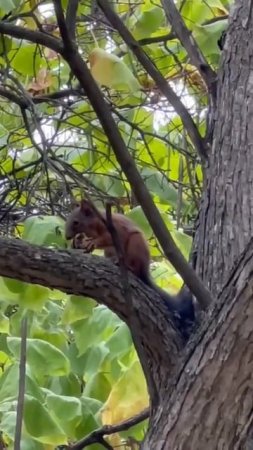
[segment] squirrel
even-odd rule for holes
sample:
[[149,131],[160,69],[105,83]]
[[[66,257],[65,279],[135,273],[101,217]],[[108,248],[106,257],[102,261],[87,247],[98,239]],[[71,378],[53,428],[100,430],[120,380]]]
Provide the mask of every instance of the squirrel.
[[[188,290],[181,290],[177,296],[172,296],[167,293],[156,285],[151,278],[150,273],[150,254],[148,244],[142,232],[130,219],[119,213],[111,213],[112,223],[114,227],[121,245],[125,267],[135,275],[148,286],[155,290],[160,296],[178,323],[180,328],[184,328],[195,321],[195,315],[192,296]],[[90,201],[83,199],[80,204],[75,207],[66,220],[65,233],[67,240],[73,239],[73,248],[82,248],[85,252],[89,253],[96,249],[100,249],[104,250],[104,256],[111,259],[115,262],[118,258],[117,252],[113,244],[112,236],[106,225],[106,211],[101,211],[97,212]]]

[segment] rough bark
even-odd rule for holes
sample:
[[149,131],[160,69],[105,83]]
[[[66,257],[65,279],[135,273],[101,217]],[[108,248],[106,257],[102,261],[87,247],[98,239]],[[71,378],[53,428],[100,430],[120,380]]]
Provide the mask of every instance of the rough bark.
[[160,402],[160,385],[165,383],[176,371],[184,343],[182,336],[174,325],[167,309],[161,302],[160,296],[129,274],[129,288],[131,288],[131,297],[132,303],[131,310],[125,298],[118,268],[103,257],[79,254],[75,251],[56,251],[38,246],[30,245],[21,240],[7,239],[0,238],[0,275],[50,287],[58,289],[69,294],[88,296],[106,305],[128,324],[131,331],[132,323],[131,314],[134,314],[138,325],[137,333],[138,333],[137,349],[147,381],[153,408]]
[[209,166],[200,217],[200,226],[198,232],[196,269],[211,291],[215,296],[219,292],[236,260],[244,249],[253,233],[253,132],[252,122],[253,114],[253,77],[252,73],[253,61],[253,18],[251,1],[238,0],[231,13],[230,22],[222,57],[222,66],[219,73],[218,88],[218,101],[214,134],[214,140],[210,157]]
[[175,381],[175,387],[171,384],[164,392],[162,404],[152,418],[148,435],[142,449],[169,450],[222,450],[247,450],[248,436],[253,424],[253,325],[253,241],[252,239],[245,253],[231,275],[208,319],[190,345],[188,349],[188,354]]

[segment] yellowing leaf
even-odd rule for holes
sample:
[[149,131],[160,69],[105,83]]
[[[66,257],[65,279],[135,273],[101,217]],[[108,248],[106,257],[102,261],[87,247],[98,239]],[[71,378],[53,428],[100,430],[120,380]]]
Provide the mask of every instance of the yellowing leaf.
[[40,69],[35,79],[30,83],[29,82],[28,88],[27,88],[29,92],[35,94],[39,94],[43,93],[52,85],[53,81],[51,73],[47,70],[47,69],[44,68]]
[[141,86],[130,70],[126,65],[120,58],[115,55],[109,53],[104,50],[99,48],[94,48],[89,56],[90,68],[92,75],[99,85],[103,85],[109,88],[119,90],[123,90],[133,92],[140,90]]
[[119,380],[113,387],[109,396],[104,406],[102,413],[102,423],[110,425],[125,420],[134,415],[137,414],[147,407],[149,403],[149,399],[145,380],[139,361],[137,361],[127,370],[126,370]]

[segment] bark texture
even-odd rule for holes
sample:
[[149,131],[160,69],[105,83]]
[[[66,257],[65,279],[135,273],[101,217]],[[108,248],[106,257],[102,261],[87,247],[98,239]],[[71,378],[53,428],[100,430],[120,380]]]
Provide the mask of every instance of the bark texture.
[[132,314],[138,326],[135,330],[134,336],[138,337],[134,341],[147,380],[153,408],[161,401],[160,392],[160,386],[167,382],[168,378],[175,374],[184,344],[183,338],[172,321],[167,308],[162,303],[159,295],[129,274],[129,289],[131,289],[131,308],[125,297],[121,281],[121,275],[119,269],[105,258],[83,254],[76,251],[57,251],[28,244],[22,240],[6,239],[0,238],[0,275],[31,283],[38,284],[58,289],[69,294],[88,296],[106,305],[120,317],[132,329]]
[[164,392],[163,401],[151,421],[150,430],[142,449],[147,450],[153,449],[158,450],[247,450],[249,443],[249,434],[252,429],[253,421],[253,305],[253,239],[224,288],[221,296],[193,342],[189,344],[187,361],[187,355],[175,381],[175,386],[170,385]]
[[247,245],[253,233],[253,125],[253,24],[252,1],[237,0],[231,12],[230,23],[222,56],[222,63],[218,81],[218,100],[214,133],[214,140],[207,173],[207,178],[200,218],[200,225],[198,233],[196,269],[215,296],[224,284],[235,262]]

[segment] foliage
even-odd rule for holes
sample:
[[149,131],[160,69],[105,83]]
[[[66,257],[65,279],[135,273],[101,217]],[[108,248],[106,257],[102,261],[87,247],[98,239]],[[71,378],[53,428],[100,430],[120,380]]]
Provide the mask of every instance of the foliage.
[[[30,42],[0,35],[0,169],[1,233],[20,237],[32,243],[59,248],[66,247],[63,231],[64,219],[73,197],[79,198],[87,192],[99,207],[107,200],[113,201],[116,210],[123,212],[138,224],[149,240],[153,262],[153,275],[157,283],[173,292],[179,289],[181,281],[170,264],[163,259],[151,230],[112,151],[99,121],[64,60],[54,50]],[[0,379],[0,408],[1,430],[6,441],[11,443],[14,438],[18,383],[18,366],[20,347],[20,323],[25,314],[29,318],[27,349],[26,385],[22,449],[49,449],[81,438],[102,424],[114,424],[142,410],[148,403],[144,377],[127,328],[112,312],[92,300],[71,296],[42,287],[2,278],[0,282],[0,361],[2,372]],[[94,77],[100,85],[124,140],[175,241],[186,257],[190,252],[191,239],[185,232],[193,227],[201,196],[202,174],[199,159],[184,129],[181,119],[140,65],[136,62],[117,32],[111,29],[91,1],[80,2],[77,13],[76,37],[83,58],[90,61]],[[127,1],[115,2],[114,7],[129,29],[189,110],[204,137],[207,102],[206,87],[198,71],[189,61],[185,49],[169,28],[161,3],[146,0],[141,2]],[[220,56],[217,40],[226,26],[229,0],[187,0],[176,2],[185,21],[210,65],[216,70]],[[2,0],[0,7],[0,18],[28,29],[38,30],[60,37],[52,4],[47,1]],[[142,422],[127,433],[141,440],[147,425]],[[115,436],[113,446],[120,443],[120,436]],[[101,445],[93,445],[93,450],[101,449]]]

